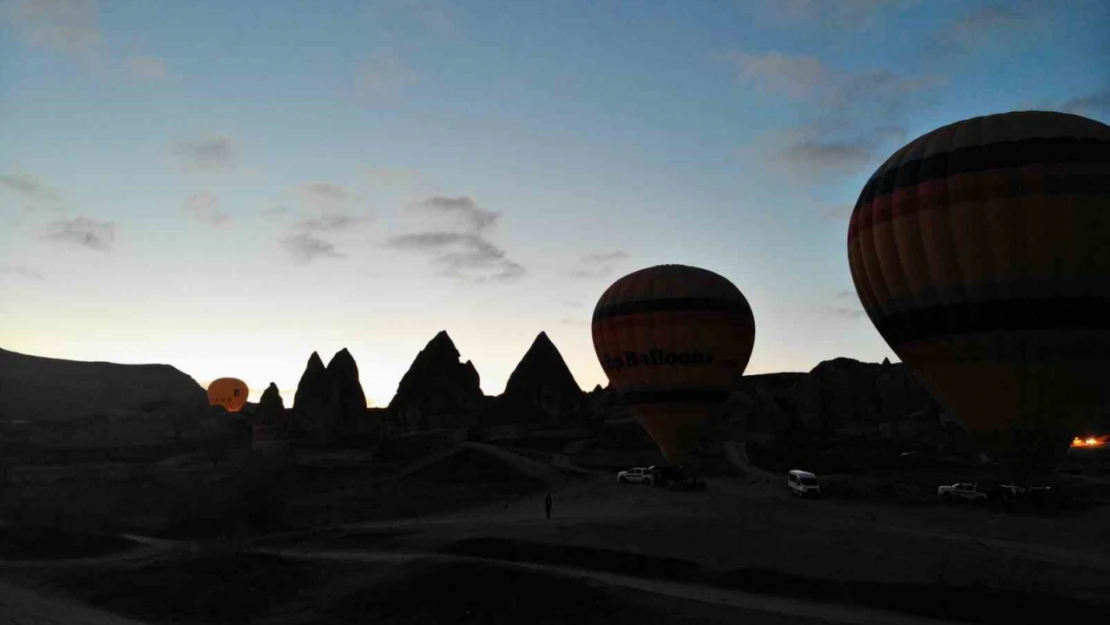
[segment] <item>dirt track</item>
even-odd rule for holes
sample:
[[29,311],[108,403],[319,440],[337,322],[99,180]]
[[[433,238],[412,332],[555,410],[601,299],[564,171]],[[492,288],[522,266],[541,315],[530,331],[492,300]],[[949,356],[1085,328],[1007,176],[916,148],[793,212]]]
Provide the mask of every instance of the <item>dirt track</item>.
[[[942,625],[942,621],[909,617],[888,612],[784,599],[662,580],[655,580],[590,570],[541,564],[512,562],[498,562],[499,566],[589,580],[607,585],[639,590],[662,596],[691,600],[733,608],[737,610],[735,617],[747,623],[776,623],[797,624],[821,622],[866,625]],[[401,563],[421,560],[437,562],[457,562],[488,565],[489,559],[414,553],[336,552],[282,549],[269,549],[261,552],[312,561],[377,562]]]

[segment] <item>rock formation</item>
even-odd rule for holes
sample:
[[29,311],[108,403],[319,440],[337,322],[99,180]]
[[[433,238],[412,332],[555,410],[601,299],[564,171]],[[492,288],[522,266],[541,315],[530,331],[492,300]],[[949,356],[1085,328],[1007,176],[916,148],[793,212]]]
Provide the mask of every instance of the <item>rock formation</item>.
[[327,426],[328,430],[338,436],[354,433],[361,421],[365,421],[367,417],[367,401],[360,382],[357,364],[348,350],[344,348],[336,354],[328,364],[327,372],[331,382],[330,397]]
[[[820,363],[808,373],[781,373],[744,376],[713,428],[715,437],[727,436],[728,440],[746,440],[749,445],[768,448],[810,448],[856,450],[916,450],[952,453],[967,452],[970,444],[963,430],[942,409],[902,363],[864,363],[845,357]],[[607,389],[599,393],[596,389],[590,396],[592,411],[601,411],[609,422],[621,422],[628,414],[618,394]]]
[[295,434],[298,438],[325,441],[337,440],[353,432],[367,417],[366,399],[359,378],[357,365],[349,351],[345,348],[335,354],[326,368],[316,351],[311,355],[298,385],[291,414]]
[[459,353],[446,331],[441,331],[419,353],[399,384],[397,392],[389,405],[391,420],[395,426],[407,431],[435,429],[441,427],[469,427],[476,424],[476,412],[485,404],[485,398],[480,388],[478,373],[470,361],[461,362]]
[[541,425],[583,425],[586,407],[585,397],[558,350],[545,333],[541,332],[510,376],[504,392],[483,415],[482,425],[493,425],[509,423],[525,423]]
[[277,423],[286,421],[286,411],[283,400],[275,383],[271,382],[260,398],[255,414],[255,420],[264,423]]

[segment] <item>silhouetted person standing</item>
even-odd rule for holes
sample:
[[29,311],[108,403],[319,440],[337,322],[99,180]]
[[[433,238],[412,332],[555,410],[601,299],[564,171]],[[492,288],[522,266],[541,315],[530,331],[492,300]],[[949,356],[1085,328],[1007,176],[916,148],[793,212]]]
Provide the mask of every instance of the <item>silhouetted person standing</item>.
[[547,519],[551,519],[552,500],[551,493],[547,493],[545,500],[545,510]]

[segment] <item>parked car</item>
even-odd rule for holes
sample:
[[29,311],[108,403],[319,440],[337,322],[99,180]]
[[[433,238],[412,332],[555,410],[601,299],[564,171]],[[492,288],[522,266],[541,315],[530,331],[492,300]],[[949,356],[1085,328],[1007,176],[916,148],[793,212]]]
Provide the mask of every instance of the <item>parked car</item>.
[[813,497],[819,499],[821,498],[821,488],[820,483],[816,475],[812,473],[800,470],[791,470],[788,475],[788,486],[792,495],[799,497]]
[[979,490],[976,484],[972,483],[955,483],[957,484],[939,486],[937,491],[939,499],[943,503],[947,503],[965,501],[974,504],[985,504],[988,500],[988,493],[984,491]]
[[637,483],[652,486],[656,483],[656,475],[647,468],[632,468],[618,473],[618,483],[624,484],[627,483]]

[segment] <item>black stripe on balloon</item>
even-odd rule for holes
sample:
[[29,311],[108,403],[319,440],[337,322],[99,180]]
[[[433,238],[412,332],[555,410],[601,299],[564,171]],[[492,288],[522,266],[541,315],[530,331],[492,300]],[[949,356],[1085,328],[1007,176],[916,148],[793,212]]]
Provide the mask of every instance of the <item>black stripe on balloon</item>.
[[1110,141],[1093,138],[1060,137],[1056,138],[1034,138],[983,145],[969,146],[911,161],[886,171],[866,184],[857,203],[869,204],[877,197],[891,193],[897,189],[914,186],[925,181],[963,174],[981,172],[986,170],[1036,165],[1040,164],[1051,165],[1070,163],[1110,163]]
[[1056,297],[1052,298],[975,302],[940,306],[903,312],[887,317],[877,317],[875,324],[881,335],[893,346],[911,342],[955,335],[998,331],[1006,332],[1058,330],[1110,330],[1110,299],[1102,297]]
[[681,312],[730,312],[751,315],[751,308],[745,300],[731,300],[712,298],[670,298],[622,302],[601,307],[595,310],[593,317],[594,321],[633,314],[676,311]]
[[643,391],[634,391],[622,393],[622,397],[627,404],[672,403],[722,403],[728,399],[729,391],[707,390],[647,390]]

